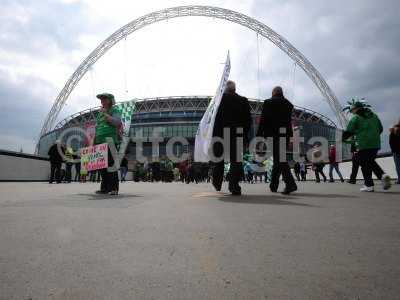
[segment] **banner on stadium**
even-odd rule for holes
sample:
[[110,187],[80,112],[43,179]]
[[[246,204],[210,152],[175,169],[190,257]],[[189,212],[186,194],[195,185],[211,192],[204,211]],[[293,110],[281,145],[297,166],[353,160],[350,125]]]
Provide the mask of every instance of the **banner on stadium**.
[[216,116],[229,76],[231,67],[230,56],[228,52],[223,73],[218,88],[214,97],[210,102],[201,120],[196,134],[195,143],[195,149],[194,158],[196,162],[209,162],[210,158],[209,154],[213,132],[214,125]]
[[81,170],[91,171],[108,168],[108,143],[103,144],[95,145],[83,148],[82,147],[80,151],[81,157]]

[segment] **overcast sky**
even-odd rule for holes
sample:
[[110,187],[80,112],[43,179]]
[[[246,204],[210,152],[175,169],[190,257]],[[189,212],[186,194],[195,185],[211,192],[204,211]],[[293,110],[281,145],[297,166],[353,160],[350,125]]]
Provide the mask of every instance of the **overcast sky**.
[[[32,152],[43,122],[55,98],[69,77],[83,60],[98,44],[123,25],[147,13],[167,7],[192,4],[219,6],[244,13],[261,21],[283,36],[302,52],[321,73],[342,103],[355,96],[367,98],[379,115],[387,128],[400,118],[400,33],[399,2],[395,0],[299,1],[260,0],[236,1],[221,0],[199,1],[149,0],[145,1],[33,0],[0,0],[0,149],[18,150],[22,147],[25,152]],[[211,95],[215,92],[227,51],[231,51],[232,65],[231,79],[237,81],[239,93],[252,98],[268,98],[273,85],[282,85],[288,97],[294,104],[315,110],[337,121],[334,114],[310,79],[284,54],[269,41],[238,25],[208,18],[180,18],[151,25],[133,33],[103,56],[83,78],[73,92],[60,115],[60,119],[86,108],[98,105],[94,95],[99,92],[107,91],[116,95],[118,101],[144,97],[183,95]]]

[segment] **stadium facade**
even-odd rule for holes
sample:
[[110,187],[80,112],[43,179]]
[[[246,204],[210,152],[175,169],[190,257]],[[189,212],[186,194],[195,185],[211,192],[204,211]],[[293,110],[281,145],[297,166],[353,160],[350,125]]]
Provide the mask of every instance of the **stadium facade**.
[[[182,97],[167,97],[140,99],[130,100],[135,102],[135,111],[133,112],[130,130],[130,137],[141,135],[143,142],[140,151],[146,157],[157,155],[161,156],[166,154],[166,143],[173,137],[182,137],[188,140],[188,145],[175,144],[174,153],[193,153],[196,132],[200,121],[211,99],[211,96],[186,96]],[[306,108],[296,107],[293,114],[293,126],[300,130],[300,136],[304,138],[305,143],[300,143],[300,149],[303,154],[312,146],[307,143],[312,137],[325,137],[329,142],[334,143],[336,134],[338,129],[335,123],[327,117]],[[63,120],[56,125],[55,129],[41,137],[38,146],[38,154],[46,157],[49,148],[58,139],[62,139],[65,143],[72,135],[83,135],[77,128],[86,130],[90,124],[94,124],[99,107],[79,112]],[[251,136],[255,135],[261,113],[263,101],[249,99],[253,122],[251,132]],[[156,153],[150,139],[156,130],[162,140],[159,145],[159,149]],[[136,143],[130,142],[127,148],[128,159],[132,160],[136,159]],[[71,139],[72,147],[76,150],[85,145],[85,138],[79,139]]]

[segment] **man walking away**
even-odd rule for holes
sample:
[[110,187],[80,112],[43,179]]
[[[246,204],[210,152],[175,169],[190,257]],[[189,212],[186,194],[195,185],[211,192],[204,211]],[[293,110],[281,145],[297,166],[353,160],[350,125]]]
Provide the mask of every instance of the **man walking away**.
[[49,183],[53,183],[55,178],[57,183],[61,183],[61,168],[63,160],[63,157],[65,153],[65,150],[60,141],[56,141],[56,143],[51,146],[48,152],[50,163],[51,168],[50,172],[50,176]]
[[258,137],[269,138],[273,138],[273,164],[270,187],[271,192],[277,192],[279,184],[279,180],[281,173],[286,186],[282,194],[289,194],[297,190],[297,186],[295,182],[288,163],[287,161],[287,157],[282,157],[280,160],[280,138],[286,138],[286,149],[288,148],[291,136],[293,138],[292,119],[293,106],[291,102],[284,97],[282,88],[278,86],[273,89],[271,99],[265,100],[263,106],[260,122],[257,134]]
[[[242,163],[243,153],[242,154],[243,149],[237,149],[237,139],[244,139],[244,145],[248,145],[248,136],[251,124],[251,119],[250,106],[247,98],[241,96],[236,93],[236,84],[232,81],[228,81],[225,92],[223,96],[216,116],[213,133],[213,137],[223,138],[225,128],[229,129],[230,134],[229,149],[225,149],[221,143],[214,143],[213,148],[214,157],[218,158],[225,156],[224,152],[229,151],[230,162],[229,179],[229,191],[234,195],[241,195],[241,188],[239,184],[243,171]],[[220,192],[224,176],[224,159],[214,164],[212,183],[216,190]],[[242,134],[237,132],[242,130]]]
[[67,183],[71,183],[72,177],[72,169],[73,163],[74,157],[73,159],[74,154],[73,150],[71,147],[67,147],[66,150],[65,154],[66,160],[66,172],[65,179]]
[[[364,101],[353,100],[349,107],[345,108],[350,110],[353,115],[346,129],[343,133],[343,140],[346,140],[354,136],[356,141],[357,147],[359,149],[358,158],[363,175],[365,184],[360,190],[362,192],[374,192],[374,183],[372,176],[373,169],[377,166],[381,169],[375,160],[378,152],[381,147],[381,140],[380,136],[383,131],[382,123],[376,114],[371,111],[370,106]],[[388,190],[391,186],[391,178],[381,170],[377,175],[379,180],[381,178],[383,190]]]
[[320,178],[320,174],[323,178],[324,182],[328,181],[327,180],[323,170],[325,166],[322,155],[322,152],[320,148],[322,144],[316,143],[315,142],[314,147],[312,154],[312,159],[313,167],[312,165],[313,171],[314,169],[316,183],[320,183],[321,179]]
[[333,170],[335,170],[339,177],[342,183],[344,181],[343,177],[339,169],[339,165],[337,161],[337,151],[335,145],[331,145],[329,153],[329,159],[330,165],[329,172],[330,182],[334,182],[333,174]]
[[186,180],[187,176],[187,169],[188,161],[186,160],[181,162],[180,162],[178,166],[180,174],[180,180],[183,184]]
[[307,167],[305,163],[306,162],[301,162],[300,165],[300,169],[301,181],[306,181]]
[[400,184],[400,121],[399,123],[394,126],[394,127],[390,129],[390,144],[394,159],[398,178],[397,180],[397,184]]
[[81,176],[81,163],[80,158],[78,154],[78,151],[76,151],[73,156],[75,169],[75,174],[74,181],[76,182],[80,182]]
[[125,155],[121,161],[120,166],[121,182],[125,182],[126,181],[126,177],[128,170],[128,161]]
[[302,180],[300,178],[301,167],[300,169],[300,164],[299,162],[295,162],[294,167],[294,171],[297,181],[298,181]]

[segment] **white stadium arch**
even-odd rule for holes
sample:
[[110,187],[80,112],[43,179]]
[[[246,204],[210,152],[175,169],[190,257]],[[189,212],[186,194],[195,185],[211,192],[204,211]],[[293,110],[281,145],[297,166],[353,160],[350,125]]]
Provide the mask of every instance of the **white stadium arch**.
[[303,54],[296,49],[289,41],[261,22],[243,14],[230,10],[217,7],[205,6],[179,6],[156,11],[138,18],[122,27],[112,34],[87,56],[68,80],[56,99],[44,122],[39,136],[42,136],[51,130],[59,114],[72,91],[91,66],[107,52],[111,48],[122,39],[134,32],[148,25],[173,18],[198,16],[216,18],[230,21],[248,28],[271,41],[284,52],[299,66],[300,66],[317,87],[335,114],[341,126],[344,127],[347,121],[340,104],[335,95],[322,76]]

